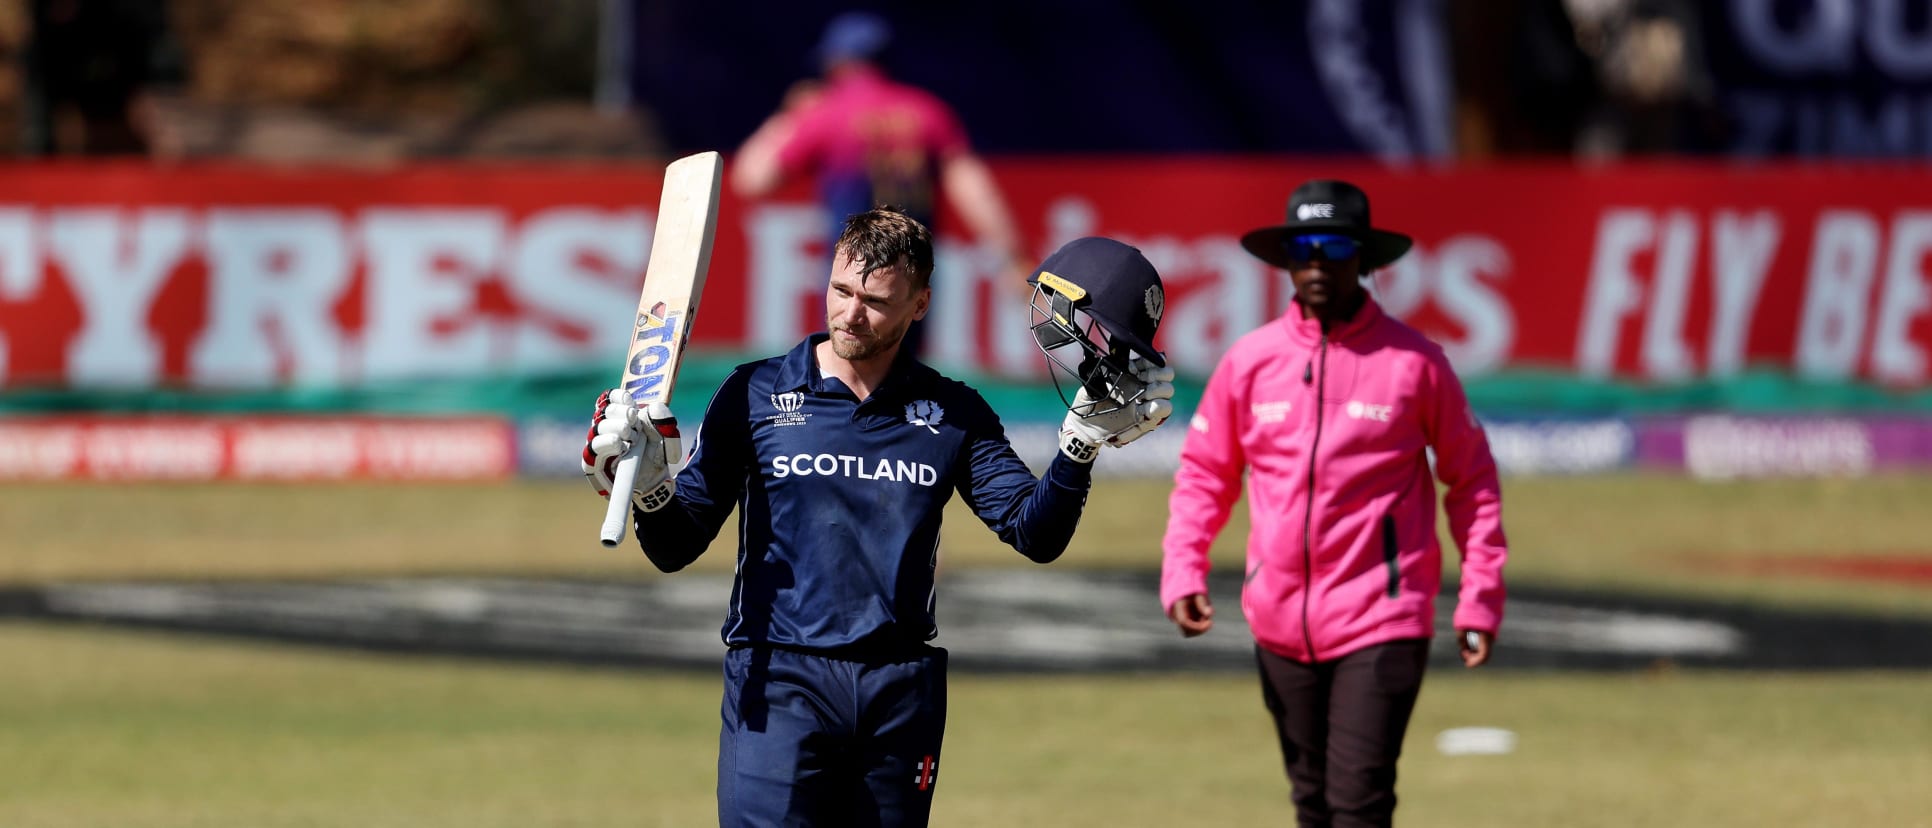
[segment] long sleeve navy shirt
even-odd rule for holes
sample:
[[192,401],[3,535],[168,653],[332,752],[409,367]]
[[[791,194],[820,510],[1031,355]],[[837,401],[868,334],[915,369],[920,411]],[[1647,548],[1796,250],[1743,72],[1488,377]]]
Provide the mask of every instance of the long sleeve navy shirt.
[[1051,562],[1063,552],[1078,522],[1091,483],[1091,468],[1057,453],[1043,478],[1036,479],[1014,452],[997,417],[977,392],[902,354],[870,397],[861,402],[839,379],[822,376],[814,354],[823,334],[813,335],[784,355],[739,366],[724,382],[707,409],[690,463],[678,475],[675,501],[655,513],[634,512],[637,539],[651,561],[664,572],[678,571],[703,553],[735,506],[741,511],[737,573],[722,637],[729,646],[767,645],[836,654],[901,652],[936,637],[934,581],[942,511],[954,490],[1001,539],[1034,562]]

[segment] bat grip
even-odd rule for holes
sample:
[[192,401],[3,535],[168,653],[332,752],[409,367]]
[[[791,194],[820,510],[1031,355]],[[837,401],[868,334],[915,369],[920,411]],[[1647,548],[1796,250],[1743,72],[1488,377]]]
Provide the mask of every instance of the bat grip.
[[621,457],[614,473],[606,515],[600,533],[601,544],[607,548],[614,548],[623,541],[630,519],[633,489],[644,441],[639,439]]

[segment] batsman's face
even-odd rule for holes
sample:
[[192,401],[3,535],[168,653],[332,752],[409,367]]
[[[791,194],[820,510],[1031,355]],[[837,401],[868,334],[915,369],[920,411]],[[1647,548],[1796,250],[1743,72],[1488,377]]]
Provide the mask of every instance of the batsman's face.
[[904,266],[890,266],[862,275],[863,262],[840,256],[830,278],[827,295],[827,325],[834,354],[847,361],[860,361],[893,354],[912,322],[926,316],[930,295],[930,288],[914,289],[912,279]]

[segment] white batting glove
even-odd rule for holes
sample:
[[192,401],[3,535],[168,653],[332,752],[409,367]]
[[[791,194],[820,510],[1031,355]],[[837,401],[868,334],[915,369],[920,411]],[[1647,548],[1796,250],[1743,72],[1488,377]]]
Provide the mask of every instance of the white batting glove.
[[609,498],[618,461],[640,439],[643,445],[631,494],[632,505],[643,512],[654,512],[668,504],[675,493],[675,479],[670,466],[683,460],[681,438],[676,420],[664,403],[654,403],[642,412],[631,404],[627,395],[618,388],[600,394],[580,463],[586,478],[601,496]]
[[[1078,392],[1060,430],[1060,448],[1070,459],[1084,463],[1093,462],[1101,445],[1123,446],[1156,429],[1171,416],[1174,372],[1171,367],[1159,367],[1135,354],[1129,361],[1129,371],[1123,375],[1110,395],[1119,407],[1112,411],[1082,416],[1075,412],[1094,409],[1094,399],[1084,385]],[[1137,394],[1141,395],[1136,402],[1128,404]]]

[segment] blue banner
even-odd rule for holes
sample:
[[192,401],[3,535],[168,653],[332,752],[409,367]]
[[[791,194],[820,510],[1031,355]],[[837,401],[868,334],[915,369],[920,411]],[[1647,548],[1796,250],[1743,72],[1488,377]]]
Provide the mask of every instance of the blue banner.
[[1899,0],[1717,0],[1700,4],[1703,35],[1717,105],[1728,124],[1729,153],[1750,156],[1785,155],[1871,158],[1932,156],[1932,4]]
[[[977,149],[989,153],[1105,152],[1272,152],[1369,154],[1388,159],[1449,155],[1452,96],[1442,0],[1143,3],[1123,4],[1061,0],[984,0],[970,4],[896,4],[878,9],[893,27],[893,43],[881,61],[899,80],[927,89],[956,109]],[[780,102],[791,85],[818,72],[810,54],[826,22],[853,4],[815,0],[761,5],[754,14],[740,5],[693,2],[638,3],[633,0],[629,93],[677,151],[736,148]]]

